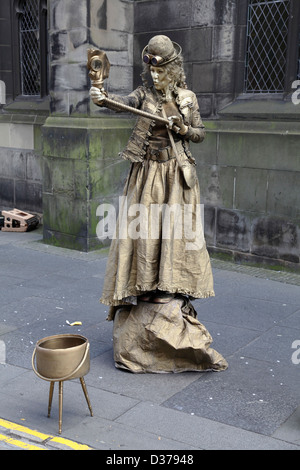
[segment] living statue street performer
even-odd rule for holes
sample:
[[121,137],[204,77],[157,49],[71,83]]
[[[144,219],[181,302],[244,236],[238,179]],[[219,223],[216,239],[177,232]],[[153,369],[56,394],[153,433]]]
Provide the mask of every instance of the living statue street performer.
[[[174,372],[212,370],[219,371],[227,368],[227,361],[210,346],[212,339],[208,331],[197,319],[197,314],[190,301],[214,296],[213,279],[209,256],[206,248],[200,211],[200,192],[195,163],[189,148],[189,142],[201,143],[205,136],[205,130],[199,112],[198,102],[194,93],[187,89],[180,46],[162,34],[152,38],[142,52],[144,70],[142,74],[143,84],[126,97],[108,93],[93,86],[89,92],[94,103],[118,111],[118,103],[150,113],[154,118],[139,116],[122,157],[132,162],[123,195],[116,235],[112,241],[109,254],[101,302],[110,306],[109,320],[114,320],[114,357],[116,366],[134,372]],[[153,85],[148,85],[148,77],[152,78]]]

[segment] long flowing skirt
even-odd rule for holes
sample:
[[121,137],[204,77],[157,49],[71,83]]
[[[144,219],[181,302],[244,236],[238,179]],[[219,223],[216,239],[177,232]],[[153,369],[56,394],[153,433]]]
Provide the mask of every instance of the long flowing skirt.
[[108,259],[103,292],[100,301],[107,305],[116,306],[134,302],[134,298],[147,291],[159,290],[188,295],[192,298],[203,298],[214,296],[213,281],[210,261],[204,240],[202,219],[203,213],[200,203],[200,191],[198,181],[192,190],[186,186],[176,158],[164,163],[153,161],[133,164],[123,192],[115,236],[112,240]]

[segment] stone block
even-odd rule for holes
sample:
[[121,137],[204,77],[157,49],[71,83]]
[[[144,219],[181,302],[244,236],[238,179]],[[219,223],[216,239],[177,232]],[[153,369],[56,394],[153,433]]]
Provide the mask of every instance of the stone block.
[[101,30],[106,30],[107,28],[107,0],[91,0],[90,3],[90,15],[91,27],[94,27]]
[[[87,44],[87,29],[85,28],[79,28],[68,31],[70,44],[69,53],[69,60],[75,60],[77,59],[78,61],[87,59],[86,58]],[[83,51],[77,58],[74,54],[74,52],[78,51],[79,50]]]
[[10,137],[9,133],[10,125],[9,123],[2,123],[1,121],[0,128],[0,135],[1,147],[10,147]]
[[42,212],[42,182],[40,164],[40,157],[32,151],[21,150],[8,148],[0,148],[0,173],[2,177],[0,184],[0,203],[2,207],[15,207],[30,211]]
[[50,30],[64,30],[68,31],[72,29],[80,28],[81,27],[86,28],[86,24],[88,11],[88,2],[80,2],[79,4],[77,0],[66,0],[62,1],[58,0],[52,0],[50,4],[49,19],[50,17]]
[[197,95],[200,111],[200,112],[202,119],[210,117],[213,114],[214,110],[214,106],[213,101],[214,103],[214,98],[212,94],[199,94]]
[[280,259],[294,263],[299,263],[300,261],[299,255],[300,251],[300,229],[299,224],[292,220],[274,215],[265,217],[257,218],[253,221],[252,236],[252,253],[257,255],[276,259]]
[[68,53],[68,45],[69,37],[67,31],[57,31],[50,33],[49,37],[50,47],[50,53],[51,61],[63,60],[67,55]]
[[213,172],[214,178],[212,181],[212,185],[216,188],[219,199],[218,203],[220,208],[226,208],[230,209],[234,207],[234,202],[235,190],[234,186],[235,180],[236,175],[235,168],[229,167],[217,166],[214,173]]
[[215,115],[217,115],[219,111],[232,102],[234,95],[231,93],[216,93],[215,96],[214,103],[214,107],[213,112],[214,110]]
[[78,117],[87,116],[90,108],[90,98],[88,94],[84,88],[82,91],[76,91],[72,90],[68,92],[68,100],[67,104],[69,109],[69,116],[75,117],[78,116]]
[[234,68],[234,62],[210,62],[208,63],[197,63],[193,64],[193,73],[192,77],[193,83],[193,91],[196,93],[234,93],[234,83],[232,79],[232,75]]
[[[190,43],[187,49],[189,52],[189,60],[196,62],[208,61],[212,59],[212,40],[213,28],[207,28],[196,28],[191,30],[190,35]],[[185,50],[183,50],[184,57],[186,58]]]
[[114,66],[110,68],[109,87],[109,91],[122,94],[129,94],[132,90],[132,86],[133,76],[132,67],[124,67]]
[[215,244],[215,231],[216,215],[216,211],[215,207],[214,207],[206,205],[204,207],[204,232],[205,238],[207,245],[212,246],[216,245]]
[[42,147],[42,142],[41,129],[41,125],[42,125],[44,121],[40,123],[42,124],[38,124],[34,126],[34,147],[35,153],[41,153]]
[[81,115],[87,116],[90,105],[90,99],[86,90],[81,91],[77,91],[71,90],[66,91],[50,92],[51,98],[50,110],[53,116],[83,116]]
[[[244,61],[243,60],[245,52],[247,37],[247,23],[243,25],[240,24],[236,25],[235,30],[235,45],[237,48],[236,53],[236,57],[240,59],[241,60],[244,67],[245,67]],[[245,20],[247,17],[247,15],[245,15]],[[247,3],[248,0],[246,0]]]
[[[133,64],[132,50],[117,50],[115,51],[111,51],[107,52],[107,55],[109,59],[109,61],[111,65],[111,70],[112,70],[116,67],[125,67],[132,66]],[[119,70],[121,69],[116,69]]]
[[81,91],[86,89],[87,83],[87,73],[86,62],[82,64],[74,63],[55,64],[51,66],[51,70],[50,77],[51,77],[50,90],[57,92],[61,91],[64,92],[72,90],[77,91]]
[[44,223],[43,225],[43,239],[44,243],[51,245],[75,250],[85,252],[89,251],[89,239],[84,236],[78,236],[67,233],[62,232],[48,229]]
[[53,194],[62,194],[71,198],[74,196],[74,160],[61,158],[57,159],[52,159],[51,177],[52,181],[52,190]]
[[35,128],[31,125],[15,124],[11,124],[10,131],[11,146],[15,148],[28,149],[34,149],[34,134],[33,129]]
[[50,53],[52,65],[56,62],[63,63],[72,63],[77,62],[79,63],[85,61],[87,56],[87,48],[88,50],[87,42],[86,29],[81,28],[76,30],[66,31],[55,31],[50,34]]
[[0,201],[1,207],[12,207],[14,204],[14,180],[10,178],[4,178],[0,177]]
[[52,172],[53,163],[52,163],[55,158],[46,156],[43,155],[41,159],[42,179],[43,190],[43,194],[51,194],[53,193]]
[[233,211],[225,209],[217,209],[216,234],[216,246],[232,249],[243,252],[250,252],[250,224],[249,218],[242,213],[237,211]]
[[15,182],[15,199],[14,204],[18,209],[31,211],[36,212],[40,212],[42,207],[42,184],[28,181],[19,180]]
[[6,91],[6,103],[10,103],[13,99],[13,90],[14,92],[13,85],[13,78],[12,71],[10,70],[6,71],[6,70],[2,71],[1,72],[1,80],[5,83]]
[[300,171],[295,172],[281,171],[270,171],[269,178],[267,205],[268,213],[286,216],[296,219],[296,218],[300,219]]
[[91,161],[90,166],[90,197],[95,198],[97,197],[99,201],[109,195],[113,195],[117,193],[122,194],[122,187],[125,182],[126,175],[129,169],[128,167],[128,163],[115,159],[110,160],[106,159],[105,163],[100,160]]
[[218,26],[219,25],[227,24],[232,25],[236,24],[238,6],[236,0],[215,0],[215,13],[216,11],[215,22]]
[[215,6],[211,7],[214,0],[192,0],[192,26],[206,26],[210,25],[210,26],[215,24]]
[[91,128],[89,130],[89,159],[101,159],[104,163],[106,159],[109,163],[115,159],[119,159],[118,154],[124,147],[129,139],[134,121],[117,118],[107,118],[102,117],[99,127]]
[[234,190],[234,182],[235,172],[233,168],[227,167],[220,167],[216,165],[208,166],[210,165],[198,165],[197,170],[200,183],[201,195],[201,201],[205,204],[211,205],[216,207],[220,207],[232,209],[233,208]]
[[213,29],[213,43],[212,60],[232,60],[234,59],[236,43],[235,40],[235,29],[232,24],[228,25],[218,26]]
[[117,31],[104,31],[94,27],[92,27],[90,33],[90,45],[99,48],[103,50],[107,53],[108,58],[110,59],[110,51],[128,51],[129,45],[130,45],[129,41],[129,37],[128,33]]
[[216,67],[216,63],[207,62],[209,63],[193,64],[192,75],[193,91],[196,93],[213,93],[215,90],[215,85],[214,80]]
[[218,136],[216,133],[206,132],[206,136],[203,142],[199,144],[195,144],[191,143],[190,147],[192,153],[198,164],[217,164],[217,150]]
[[258,132],[251,122],[244,123],[245,131],[237,128],[235,132],[220,132],[219,163],[234,166],[245,166],[253,168],[299,171],[299,135],[294,135],[282,134],[278,128],[278,134],[270,131],[262,121]]
[[235,63],[232,61],[223,61],[216,64],[215,75],[213,78],[216,84],[215,87],[215,91],[218,93],[234,93],[234,81],[231,77],[234,75],[235,67]]
[[[133,19],[134,13],[134,9],[135,5],[131,2],[125,2],[121,0],[105,0],[102,5],[103,13],[103,17],[105,14],[105,7],[107,11],[107,29],[115,31],[133,32],[133,26],[134,22]],[[99,4],[99,1],[96,2]]]
[[198,25],[203,26],[210,25],[235,24],[236,20],[236,9],[237,11],[236,1],[232,0],[192,0],[191,4],[192,8],[192,26]]
[[[49,125],[43,127],[42,131],[43,135],[43,155],[46,156],[57,157],[69,159],[86,159],[86,130],[74,127],[69,127],[70,122],[67,123],[67,119],[61,123],[61,126]],[[63,128],[63,122],[67,125]]]
[[31,180],[36,181],[41,183],[42,181],[42,173],[40,161],[40,156],[32,152],[26,154],[26,175],[28,180]]
[[15,149],[0,147],[0,173],[2,177],[10,178],[15,179],[15,178],[22,179],[26,179],[26,151],[22,151]]
[[192,14],[192,9],[193,5],[192,2],[183,0],[164,0],[164,2],[158,1],[153,1],[139,2],[135,5],[134,18],[135,32],[137,33],[147,31],[157,32],[180,28],[189,28]]
[[[9,52],[11,56],[11,29],[10,16],[10,12],[7,12],[4,17],[0,18],[1,32],[1,52],[0,56],[2,56],[0,60],[0,66],[1,69],[5,69],[5,65],[4,67],[3,64],[7,64],[6,60],[7,59],[3,56]],[[1,4],[0,8],[2,8],[3,1]],[[6,5],[9,7],[10,9],[10,5]]]
[[9,21],[0,21],[0,26],[2,30],[1,32],[3,32],[2,37],[4,40],[1,41],[0,50],[0,70],[6,69],[11,70],[13,66],[12,65],[12,57],[11,48],[9,43],[8,41],[6,45],[2,43],[7,41],[7,37],[9,37],[5,31],[6,30],[10,28],[10,24]]
[[0,137],[1,147],[15,148],[22,149],[34,149],[34,126],[30,124],[5,123],[1,123],[0,128]]
[[87,202],[81,199],[75,199],[65,194],[54,194],[52,195],[43,193],[43,221],[44,229],[48,232],[60,233],[64,235],[70,235],[74,237],[78,237],[87,238]]
[[52,115],[57,115],[61,116],[62,115],[69,115],[69,102],[67,97],[67,93],[59,92],[61,93],[55,92],[50,92],[50,100],[51,98],[50,105],[50,111]]
[[267,201],[268,177],[268,171],[266,170],[246,168],[237,168],[236,171],[235,196],[234,205],[236,209],[247,211],[260,212],[265,213]]
[[74,160],[72,166],[72,181],[70,181],[70,185],[72,185],[73,191],[73,195],[74,199],[80,199],[88,201],[90,196],[90,190],[91,190],[89,182],[89,167],[86,161],[80,160]]

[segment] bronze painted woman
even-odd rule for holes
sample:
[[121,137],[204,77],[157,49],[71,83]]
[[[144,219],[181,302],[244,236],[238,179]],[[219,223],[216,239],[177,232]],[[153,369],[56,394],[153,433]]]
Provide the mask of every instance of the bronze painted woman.
[[[139,117],[122,156],[132,162],[123,193],[124,206],[120,210],[119,219],[126,221],[126,234],[119,232],[111,244],[101,302],[111,307],[109,319],[115,319],[115,314],[118,309],[128,316],[131,306],[153,313],[156,308],[155,318],[157,322],[159,308],[188,306],[188,321],[196,322],[196,314],[188,300],[214,296],[212,270],[204,239],[200,209],[200,193],[195,164],[188,143],[201,143],[205,136],[204,126],[201,119],[196,95],[186,87],[181,47],[166,36],[159,35],[152,38],[142,52],[142,59],[144,64],[143,85],[125,97],[113,94],[108,95],[110,99],[167,119],[169,125],[144,117]],[[105,106],[105,95],[96,88],[91,88],[90,94],[94,104]],[[189,365],[178,370],[201,370],[208,365]],[[139,232],[129,230],[136,222],[139,213]],[[224,368],[223,359],[218,357],[216,369]],[[141,311],[138,318],[134,316],[130,328],[141,318]],[[133,340],[139,344],[148,342],[146,338]],[[148,367],[138,365],[136,371],[145,371]],[[141,349],[133,352],[131,357],[141,355]],[[154,85],[148,85],[147,78],[150,74]],[[160,365],[150,367],[150,371],[160,370]],[[178,366],[173,365],[166,369],[174,370]],[[170,335],[181,334],[180,329]],[[164,328],[164,324],[160,323],[159,329]],[[192,328],[199,328],[193,324]]]

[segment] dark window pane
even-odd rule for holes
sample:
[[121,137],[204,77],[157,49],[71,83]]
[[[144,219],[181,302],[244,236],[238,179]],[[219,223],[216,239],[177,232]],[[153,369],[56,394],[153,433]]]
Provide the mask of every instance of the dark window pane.
[[248,19],[247,44],[246,60],[245,91],[248,93],[279,93],[284,91],[284,86],[286,73],[287,59],[288,33],[290,4],[290,0],[250,0],[249,4]]
[[32,96],[40,95],[41,88],[40,69],[40,45],[39,8],[39,0],[24,0],[22,10],[23,12],[20,18],[20,46],[21,68],[21,78],[22,94],[26,96]]

